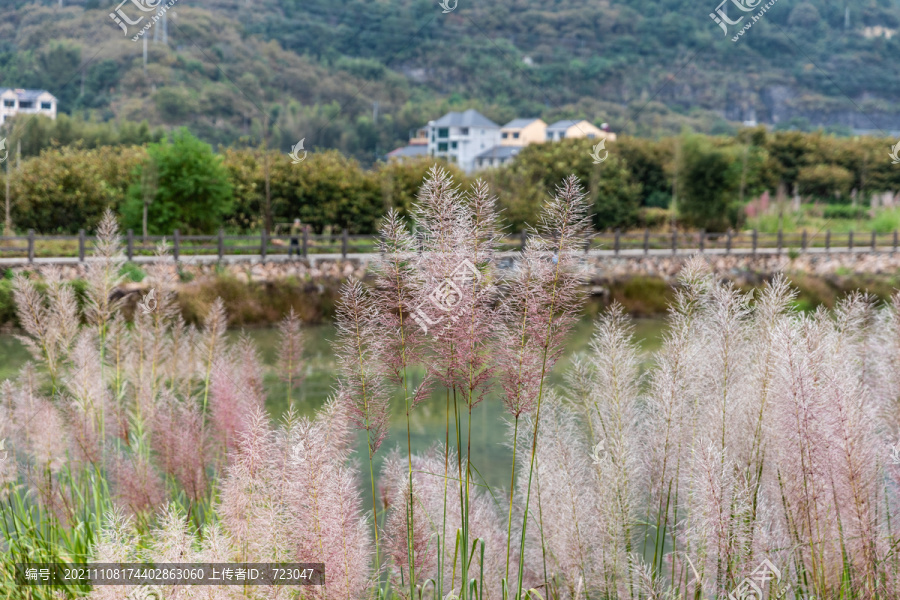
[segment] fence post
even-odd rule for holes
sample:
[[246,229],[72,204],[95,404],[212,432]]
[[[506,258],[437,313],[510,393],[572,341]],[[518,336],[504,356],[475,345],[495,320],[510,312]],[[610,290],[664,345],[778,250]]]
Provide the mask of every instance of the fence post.
[[875,252],[877,248],[876,243],[876,231],[874,230],[872,231],[871,242],[871,249],[874,253]]
[[306,257],[308,253],[309,225],[308,224],[303,226],[302,248],[302,252],[304,257]]
[[348,252],[348,229],[344,228],[342,232],[342,258],[346,259]]
[[677,254],[677,230],[673,228],[672,235],[672,253],[673,255]]
[[702,255],[703,254],[705,250],[705,229],[701,229],[699,232],[699,251]]
[[753,231],[752,229],[752,254],[755,255],[757,251],[758,245],[758,232],[755,228]]
[[732,246],[732,231],[730,228],[727,232],[726,239],[726,254],[730,254]]
[[646,228],[644,233],[644,237],[643,244],[644,254],[647,255],[649,254],[649,230],[650,229]]
[[783,232],[781,228],[779,228],[777,235],[777,254],[781,255],[783,243]]
[[831,234],[830,230],[826,230],[826,238],[825,245],[826,253],[830,253],[830,248]]
[[28,229],[28,262],[33,263],[34,259],[34,255],[35,233],[33,229]]
[[893,243],[892,252],[896,252],[898,247],[898,232],[896,229],[893,233]]
[[615,231],[614,246],[614,252],[617,256],[618,255],[620,250],[620,229],[617,228]]
[[805,252],[807,251],[808,242],[807,235],[807,231],[805,228],[802,233],[802,239],[801,243],[802,247],[802,251]]
[[849,232],[848,239],[848,248],[851,253],[853,252],[854,244],[854,233],[852,230]]
[[180,253],[180,233],[178,229],[175,229],[173,233],[173,256],[176,263],[179,259]]
[[133,230],[128,228],[127,233],[127,257],[128,261],[133,261]]
[[262,262],[266,262],[267,248],[268,241],[267,238],[267,231],[263,228],[260,235],[260,253]]
[[79,239],[78,237],[79,245],[79,262],[83,263],[85,259],[85,230],[80,228],[79,233]]
[[218,259],[220,262],[223,260],[224,252],[224,229],[220,228],[218,232]]

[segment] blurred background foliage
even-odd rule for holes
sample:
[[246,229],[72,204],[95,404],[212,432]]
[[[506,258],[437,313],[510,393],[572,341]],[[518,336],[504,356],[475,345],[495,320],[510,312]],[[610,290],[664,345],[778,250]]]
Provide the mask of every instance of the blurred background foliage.
[[[410,132],[450,110],[474,108],[501,124],[515,117],[586,118],[598,125],[607,121],[620,136],[604,163],[594,166],[583,140],[527,147],[508,167],[480,173],[498,193],[508,226],[515,231],[536,220],[536,207],[565,175],[575,172],[590,195],[597,229],[677,226],[719,230],[729,227],[801,227],[818,219],[852,219],[845,227],[888,227],[897,220],[892,209],[871,210],[871,195],[900,188],[886,152],[900,128],[900,78],[883,76],[900,50],[900,0],[813,0],[777,5],[736,45],[707,17],[712,8],[681,0],[557,0],[550,5],[533,0],[464,5],[444,15],[432,0],[258,0],[179,3],[149,32],[145,64],[142,45],[122,36],[99,0],[0,1],[0,86],[47,89],[61,100],[58,119],[13,117],[0,133],[22,147],[18,165],[10,174],[14,228],[49,233],[93,229],[104,206],[115,208],[129,228],[143,228],[143,205],[147,203],[149,233],[168,233],[177,221],[186,232],[250,231],[299,218],[317,231],[345,227],[355,233],[372,233],[388,206],[408,211],[431,160],[385,164],[384,154],[407,142]],[[162,172],[149,178],[147,166],[154,153],[179,155],[177,135],[183,135],[197,180],[178,191]],[[292,165],[285,154],[302,138],[311,154],[302,165]],[[769,189],[776,209],[746,211],[747,204]],[[207,206],[202,222],[181,223],[182,211]],[[741,127],[741,122],[757,120],[766,127]]]
[[[182,128],[146,144],[96,147],[52,146],[9,170],[12,219],[18,231],[75,233],[80,229],[92,230],[107,206],[120,213],[124,227],[143,231],[143,206],[147,204],[148,234],[169,234],[178,226],[183,233],[214,233],[220,226],[231,232],[254,232],[265,227],[267,214],[271,227],[299,219],[316,233],[346,229],[353,234],[375,233],[382,215],[392,206],[405,215],[411,210],[423,179],[435,163],[450,171],[463,190],[481,177],[498,197],[506,226],[514,233],[537,221],[540,204],[570,172],[579,178],[593,206],[593,223],[596,230],[682,227],[717,231],[750,226],[765,230],[815,225],[815,218],[851,221],[837,227],[890,231],[898,226],[900,199],[883,206],[883,193],[900,191],[900,174],[887,155],[891,140],[866,137],[844,138],[821,132],[769,132],[759,127],[741,130],[736,136],[711,136],[689,132],[655,141],[624,136],[608,145],[609,159],[595,165],[590,155],[592,140],[576,139],[526,146],[510,164],[467,176],[456,167],[428,157],[378,163],[368,168],[336,150],[309,152],[305,161],[295,165],[286,153],[263,147],[212,147]],[[4,189],[6,173],[0,171],[0,190]],[[266,170],[269,175],[269,202],[266,193]]]
[[[549,4],[535,0],[463,4],[445,15],[433,0],[209,0],[203,3],[177,3],[168,14],[166,29],[161,23],[149,31],[146,66],[141,45],[124,36],[109,18],[109,6],[95,0],[0,1],[0,86],[47,89],[59,98],[61,111],[74,118],[60,123],[51,137],[46,130],[30,132],[22,153],[34,156],[53,139],[64,145],[78,139],[66,131],[83,133],[86,148],[105,143],[141,143],[161,139],[157,129],[187,125],[195,135],[214,146],[258,144],[266,136],[269,147],[286,151],[302,137],[309,148],[336,149],[368,166],[408,139],[409,132],[452,109],[476,108],[499,124],[516,117],[585,118],[626,134],[656,138],[680,134],[682,129],[713,134],[736,134],[738,124],[751,119],[782,129],[808,131],[820,126],[835,134],[900,131],[900,78],[887,76],[900,49],[900,0],[814,0],[776,4],[739,44],[732,43],[707,16],[715,7],[679,0],[557,0]],[[119,125],[113,131],[100,126],[113,120]]]

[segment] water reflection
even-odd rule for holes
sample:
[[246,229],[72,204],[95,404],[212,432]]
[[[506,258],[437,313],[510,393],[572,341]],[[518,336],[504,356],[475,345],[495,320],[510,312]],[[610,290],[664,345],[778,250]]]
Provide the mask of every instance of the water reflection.
[[[507,430],[507,415],[497,393],[489,394],[474,408],[472,422],[472,461],[481,483],[508,490],[510,473],[511,450],[506,444],[509,434]],[[336,364],[330,343],[335,337],[335,329],[330,324],[305,328],[306,377],[304,383],[292,393],[292,403],[299,414],[310,415],[324,403],[334,389]],[[443,444],[447,436],[447,394],[445,390],[435,390],[431,397],[416,407],[411,416],[411,440],[413,452],[421,452],[436,444]],[[273,328],[233,331],[228,334],[234,339],[244,334],[254,341],[268,370],[265,381],[268,394],[267,408],[276,420],[288,409],[287,388],[274,371],[278,348],[278,332]],[[389,435],[376,456],[375,468],[379,470],[385,457],[392,449],[400,447],[405,455],[406,441],[405,409],[401,397],[392,402]],[[27,351],[13,335],[3,334],[0,338],[0,380],[13,377],[29,358]],[[550,376],[550,384],[561,383],[563,374],[574,353],[586,351],[592,334],[592,320],[585,316],[574,330],[563,357]],[[644,352],[648,353],[659,346],[664,327],[662,320],[643,319],[635,321],[635,334]],[[359,459],[365,461],[365,443],[360,435]],[[450,440],[455,439],[454,424],[451,417]],[[423,377],[420,372],[411,374],[417,383]],[[468,432],[464,422],[461,436],[464,441]],[[367,497],[364,505],[370,505],[371,500]],[[360,489],[370,489],[367,482]],[[464,404],[459,411],[465,413]]]

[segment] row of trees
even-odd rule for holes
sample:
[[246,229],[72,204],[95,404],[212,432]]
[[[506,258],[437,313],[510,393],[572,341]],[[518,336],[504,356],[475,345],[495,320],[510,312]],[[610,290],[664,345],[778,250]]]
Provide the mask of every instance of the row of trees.
[[[232,231],[250,231],[299,218],[318,232],[329,226],[348,229],[353,233],[373,233],[381,216],[390,206],[407,213],[433,160],[428,157],[410,161],[381,163],[368,170],[335,150],[309,152],[305,160],[295,165],[286,154],[261,148],[225,148],[218,152],[182,128],[160,141],[138,146],[64,147],[45,150],[38,156],[26,159],[9,173],[12,220],[19,230],[30,229],[45,233],[92,229],[108,206],[119,213],[126,227],[150,233],[168,233],[177,227],[185,233],[210,233],[223,226]],[[595,227],[600,229],[661,224],[660,220],[676,219],[679,225],[717,230],[740,225],[746,201],[766,190],[831,204],[864,203],[871,193],[900,189],[900,172],[888,155],[890,140],[862,137],[848,140],[818,133],[783,132],[769,133],[762,128],[742,130],[736,137],[712,137],[696,134],[653,140],[627,137],[609,145],[609,158],[597,165],[590,156],[591,140],[573,140],[528,146],[506,167],[479,173],[497,193],[507,224],[515,230],[536,221],[539,205],[568,174],[576,175],[591,197]],[[464,186],[471,181],[452,166],[447,166]]]
[[609,145],[609,158],[597,166],[589,154],[592,140],[566,140],[560,143],[529,146],[518,155],[514,163],[487,176],[494,188],[506,193],[501,197],[511,223],[534,222],[538,205],[568,173],[575,173],[592,196],[595,210],[594,223],[597,228],[626,227],[648,224],[648,209],[675,207],[672,216],[681,225],[719,231],[742,224],[746,202],[767,190],[783,198],[796,195],[807,202],[844,205],[867,204],[872,193],[900,190],[900,170],[889,157],[892,141],[873,137],[841,138],[823,133],[773,132],[762,127],[742,130],[734,137],[691,134],[657,140],[625,137]]
[[[142,146],[86,148],[69,147],[49,149],[9,170],[12,222],[19,231],[30,229],[43,233],[74,233],[81,229],[93,230],[108,206],[120,215],[124,227],[151,234],[169,233],[177,227],[185,234],[212,233],[222,226],[231,231],[257,231],[268,223],[291,222],[297,218],[319,232],[329,226],[348,229],[352,233],[373,233],[387,207],[395,206],[405,213],[415,200],[419,185],[434,161],[426,160],[407,163],[381,163],[375,170],[363,170],[358,162],[334,150],[309,153],[302,163],[294,165],[286,154],[270,150],[225,148],[219,153],[182,128],[161,141]],[[448,167],[459,180],[466,179],[456,168]],[[6,173],[0,173],[0,191],[5,184]]]

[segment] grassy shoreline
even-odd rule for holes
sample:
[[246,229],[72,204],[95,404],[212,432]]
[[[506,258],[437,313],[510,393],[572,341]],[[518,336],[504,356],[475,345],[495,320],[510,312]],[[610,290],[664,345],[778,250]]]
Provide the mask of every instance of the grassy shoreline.
[[[245,281],[227,273],[212,276],[200,277],[179,284],[176,301],[186,322],[190,324],[199,325],[215,299],[221,297],[228,313],[228,328],[253,328],[274,326],[292,307],[305,324],[312,325],[332,322],[342,280],[331,278],[312,281],[289,277],[268,281]],[[614,301],[622,305],[628,314],[635,317],[656,317],[665,315],[674,291],[673,282],[662,276],[633,275],[595,283],[585,288],[590,296],[585,311],[592,316]],[[798,291],[796,306],[803,311],[813,310],[822,305],[831,309],[840,297],[857,290],[868,292],[883,300],[888,299],[895,289],[900,289],[900,274],[862,274],[841,272],[829,275],[816,275],[800,272],[793,272],[786,275]],[[0,331],[18,329],[12,292],[12,281],[9,275],[0,280]],[[120,290],[125,317],[130,321],[144,290],[136,281]],[[743,291],[758,289],[774,275],[742,272],[728,277]],[[75,278],[72,282],[79,304],[83,301],[84,280]]]

